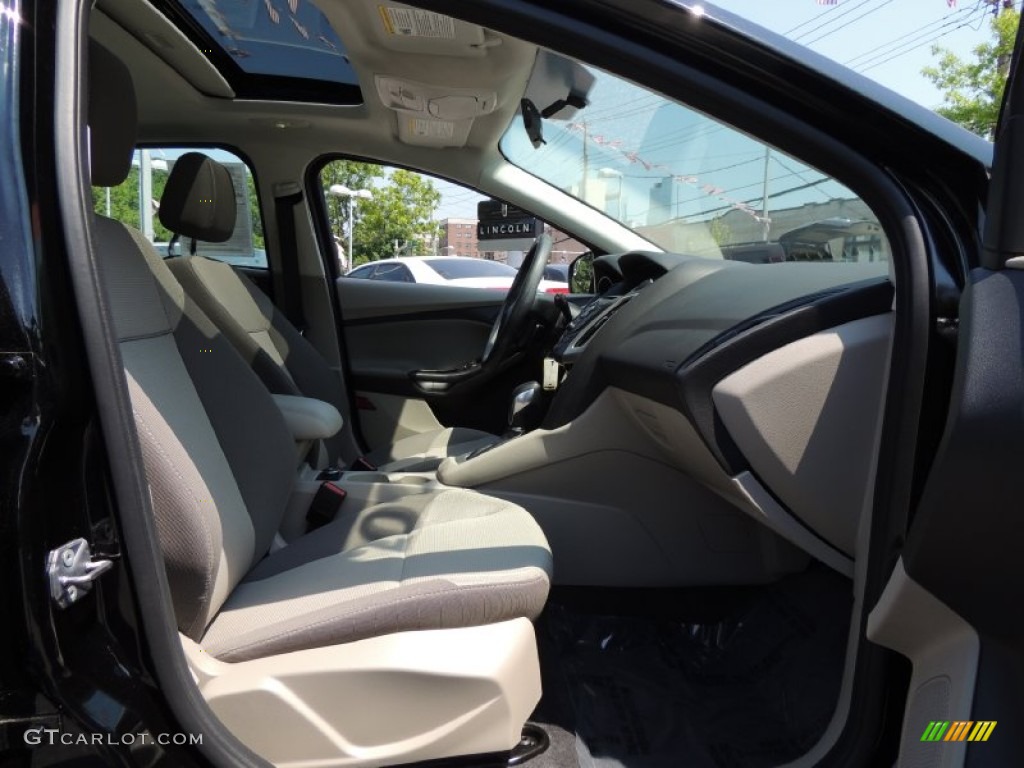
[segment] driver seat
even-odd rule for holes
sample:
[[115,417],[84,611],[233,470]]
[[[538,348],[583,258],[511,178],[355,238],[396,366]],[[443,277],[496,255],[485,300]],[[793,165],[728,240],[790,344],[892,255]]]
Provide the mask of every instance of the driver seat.
[[[343,416],[345,428],[324,443],[330,465],[348,466],[359,457],[356,442],[351,433],[350,402],[337,373],[259,288],[228,264],[196,255],[171,258],[166,263],[187,293],[246,360],[271,393],[304,396],[333,404]],[[225,241],[234,229],[236,200],[230,175],[225,167],[201,153],[193,152],[181,156],[174,164],[161,200],[158,217],[167,229],[181,237],[207,241]],[[377,448],[363,458],[384,471],[412,471],[433,469],[445,457],[464,454],[496,443],[501,438],[479,430],[463,428],[446,428],[417,434]],[[194,201],[212,201],[201,206]]]

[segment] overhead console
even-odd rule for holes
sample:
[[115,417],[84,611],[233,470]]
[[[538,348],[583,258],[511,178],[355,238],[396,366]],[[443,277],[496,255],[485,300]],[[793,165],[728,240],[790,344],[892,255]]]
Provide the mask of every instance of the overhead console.
[[405,143],[421,146],[435,146],[440,147],[464,145],[474,120],[495,111],[497,97],[494,91],[467,89],[458,89],[428,85],[395,77],[376,75],[375,80],[378,95],[384,105],[398,113],[399,138]]

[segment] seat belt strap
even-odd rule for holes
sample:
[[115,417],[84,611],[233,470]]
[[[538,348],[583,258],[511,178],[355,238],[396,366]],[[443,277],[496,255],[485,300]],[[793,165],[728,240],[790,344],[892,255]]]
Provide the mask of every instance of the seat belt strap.
[[298,185],[293,183],[275,185],[275,216],[278,228],[278,240],[282,274],[283,302],[282,310],[293,326],[302,334],[307,328],[302,302],[295,219],[295,208],[303,199],[303,195]]
[[345,467],[345,471],[377,471],[378,467],[367,459],[365,456],[359,456],[348,465]]
[[314,530],[327,524],[334,520],[347,495],[345,490],[328,480],[321,485],[311,502],[306,514],[307,532]]

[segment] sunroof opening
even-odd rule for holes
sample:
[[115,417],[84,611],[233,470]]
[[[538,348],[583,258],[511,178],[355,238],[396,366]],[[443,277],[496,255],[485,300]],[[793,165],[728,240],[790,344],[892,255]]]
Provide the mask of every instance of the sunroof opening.
[[357,84],[357,77],[347,58],[344,46],[339,36],[321,10],[310,0],[178,0],[178,5],[206,34],[246,75],[297,78],[349,86]]

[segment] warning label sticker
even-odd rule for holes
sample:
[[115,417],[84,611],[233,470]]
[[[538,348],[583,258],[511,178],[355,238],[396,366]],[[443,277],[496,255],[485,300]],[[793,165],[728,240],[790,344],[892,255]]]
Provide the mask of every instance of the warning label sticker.
[[452,139],[454,135],[454,123],[445,121],[417,118],[409,120],[409,129],[412,134],[419,137],[445,139]]
[[411,8],[403,8],[384,6],[378,6],[387,34],[408,37],[418,37],[440,39],[455,39],[455,21],[450,17],[435,13]]

